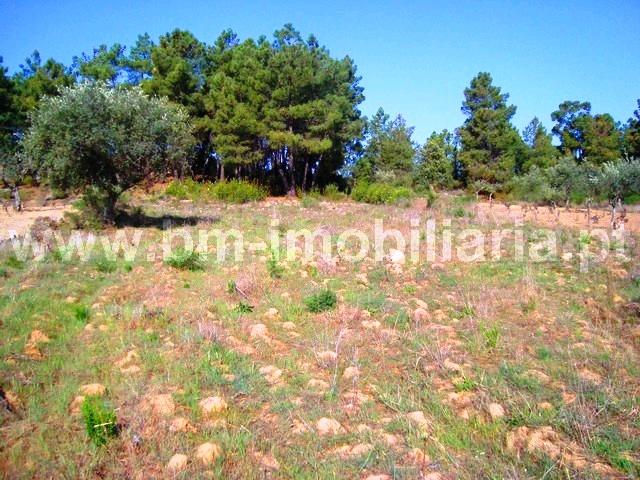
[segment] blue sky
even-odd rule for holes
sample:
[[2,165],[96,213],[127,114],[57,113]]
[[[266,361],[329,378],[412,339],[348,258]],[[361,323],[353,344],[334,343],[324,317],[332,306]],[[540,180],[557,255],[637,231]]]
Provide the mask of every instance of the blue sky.
[[362,108],[365,114],[372,114],[380,106],[393,115],[400,113],[416,128],[414,139],[421,143],[431,131],[458,127],[464,119],[460,111],[463,89],[478,71],[489,71],[518,108],[514,122],[520,130],[536,115],[550,128],[550,114],[563,99],[590,100],[594,112],[609,112],[618,120],[626,121],[631,115],[640,96],[640,4],[639,0],[621,1],[462,1],[438,2],[402,1],[394,2],[345,0],[332,2],[192,1],[188,2],[117,0],[107,2],[0,0],[0,18],[4,19],[0,34],[0,54],[12,73],[35,48],[45,58],[52,57],[68,65],[73,56],[102,43],[134,43],[138,33],[148,32],[154,37],[177,27],[191,30],[201,41],[212,42],[224,28],[232,28],[243,38],[268,35],[289,21],[306,36],[312,32],[336,56],[351,55],[358,66],[367,99]]

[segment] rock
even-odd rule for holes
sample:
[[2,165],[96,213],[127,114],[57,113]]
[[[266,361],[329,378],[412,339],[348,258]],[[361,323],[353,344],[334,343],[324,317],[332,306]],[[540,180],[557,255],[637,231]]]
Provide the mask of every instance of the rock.
[[40,343],[48,343],[50,340],[44,333],[39,330],[33,330],[30,335],[29,339],[29,343],[31,343],[36,345]]
[[537,405],[539,409],[544,410],[549,410],[554,408],[552,404],[548,402],[541,402]]
[[264,318],[274,321],[278,319],[279,317],[279,311],[275,308],[272,307],[267,310],[264,315]]
[[176,454],[171,457],[165,469],[175,472],[183,471],[186,467],[188,462],[188,457],[183,454]]
[[24,350],[24,354],[29,358],[33,360],[41,360],[43,357],[42,353],[35,343],[27,342],[25,345]]
[[488,411],[492,419],[495,420],[502,418],[505,414],[504,408],[499,404],[497,403],[490,403],[488,406]]
[[442,480],[443,478],[441,474],[436,472],[434,472],[427,474],[424,478],[424,480]]
[[344,433],[344,429],[338,421],[329,418],[323,417],[317,421],[316,426],[319,435],[334,435]]
[[221,457],[222,451],[221,447],[217,444],[211,442],[207,442],[202,444],[197,447],[195,456],[204,466],[209,465],[215,462],[220,455]]
[[273,384],[271,385],[278,383],[280,378],[282,374],[282,370],[274,366],[270,365],[268,366],[262,367],[259,369],[260,373],[264,376],[268,383]]
[[387,433],[383,433],[382,437],[384,442],[390,447],[394,447],[400,444],[401,440],[398,436],[393,434]]
[[83,395],[88,396],[103,396],[106,391],[106,387],[99,383],[93,383],[91,384],[87,384],[83,385],[79,388],[79,392]]
[[602,379],[601,375],[597,373],[584,368],[578,372],[581,379],[595,384],[599,384],[602,383]]
[[80,413],[81,409],[81,407],[86,397],[82,395],[79,395],[74,398],[69,407],[69,410],[70,414],[75,415]]
[[373,445],[366,443],[360,443],[353,446],[347,445],[341,446],[333,451],[340,457],[344,459],[354,458],[361,457],[368,454],[374,448]]
[[170,432],[180,432],[195,431],[195,429],[187,418],[181,417],[175,417],[171,422],[169,429]]
[[257,461],[263,469],[274,471],[281,469],[279,463],[274,456],[268,453],[254,452],[253,456]]
[[421,428],[426,428],[430,425],[424,414],[422,411],[415,411],[407,414],[407,417],[412,423]]
[[158,394],[150,397],[148,402],[153,414],[159,416],[172,416],[175,412],[175,404],[173,398],[171,394]]
[[337,353],[334,351],[324,351],[317,354],[319,360],[323,363],[327,365],[330,365],[334,363],[337,359]]
[[310,379],[307,385],[307,388],[318,390],[325,391],[329,389],[329,385],[327,382],[320,379]]
[[209,416],[214,415],[223,411],[227,409],[227,403],[222,397],[218,396],[214,396],[203,399],[198,403],[202,411],[205,416]]
[[423,308],[418,308],[414,311],[413,316],[413,318],[415,322],[428,321],[429,319],[429,314],[427,310]]
[[358,378],[360,375],[360,371],[358,367],[352,366],[351,367],[347,367],[344,371],[342,376],[344,380],[349,380]]
[[361,284],[367,286],[369,285],[369,282],[366,274],[362,273],[359,273],[355,275],[355,277],[356,281]]
[[223,374],[222,376],[225,381],[229,382],[233,382],[236,380],[236,376],[233,374]]
[[98,326],[98,330],[101,332],[105,332],[108,331],[108,326],[105,324],[101,324]]
[[446,358],[443,363],[443,367],[447,370],[455,372],[460,372],[462,371],[462,367],[458,364]]
[[387,256],[388,259],[391,263],[399,265],[403,265],[406,261],[404,252],[400,250],[396,249],[390,249],[389,253]]
[[405,456],[405,460],[410,463],[417,465],[422,465],[430,463],[430,459],[420,448],[414,448],[408,452]]
[[365,480],[391,480],[391,478],[389,475],[385,474],[374,474],[366,477],[365,476]]
[[282,328],[289,331],[297,329],[296,328],[296,324],[292,322],[283,322],[282,324]]
[[268,334],[268,330],[265,324],[255,324],[251,326],[249,331],[250,337],[255,338],[262,339],[267,338]]
[[381,324],[379,321],[375,320],[362,320],[361,325],[366,329],[377,330],[381,328]]

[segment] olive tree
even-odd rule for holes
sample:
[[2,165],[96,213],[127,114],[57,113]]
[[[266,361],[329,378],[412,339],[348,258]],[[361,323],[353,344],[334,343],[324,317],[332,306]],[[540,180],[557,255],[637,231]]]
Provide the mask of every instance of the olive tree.
[[111,88],[103,83],[86,83],[62,89],[59,96],[45,98],[32,117],[32,124],[23,141],[25,155],[34,168],[54,188],[65,190],[75,189],[83,192],[86,203],[100,215],[105,223],[112,223],[115,218],[115,204],[122,193],[151,176],[181,170],[194,145],[187,113],[182,108],[165,99],[148,97],[138,88]]

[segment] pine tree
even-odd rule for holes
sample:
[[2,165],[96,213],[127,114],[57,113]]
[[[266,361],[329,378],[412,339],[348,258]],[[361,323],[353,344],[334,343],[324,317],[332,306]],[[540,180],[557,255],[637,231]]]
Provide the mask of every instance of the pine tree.
[[462,106],[462,111],[467,117],[459,132],[461,143],[460,161],[463,163],[468,176],[468,181],[482,180],[491,183],[502,183],[508,180],[523,161],[525,151],[524,144],[517,131],[511,124],[511,119],[515,113],[517,107],[506,104],[510,95],[501,93],[501,89],[493,85],[491,74],[482,71],[471,82],[470,87],[466,88],[464,92],[465,99]]

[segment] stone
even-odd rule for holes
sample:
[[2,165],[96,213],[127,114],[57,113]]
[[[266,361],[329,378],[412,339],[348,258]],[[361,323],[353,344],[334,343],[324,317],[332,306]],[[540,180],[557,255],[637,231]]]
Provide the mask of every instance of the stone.
[[352,366],[351,367],[347,367],[344,371],[342,376],[344,380],[349,380],[358,378],[360,375],[360,371],[358,367]]
[[324,391],[328,390],[329,386],[329,385],[326,381],[319,379],[310,379],[308,383],[307,384],[307,388]]
[[69,411],[71,415],[76,415],[80,413],[82,404],[83,404],[86,397],[82,395],[77,395],[72,401],[69,407]]
[[385,474],[374,474],[366,477],[365,476],[365,480],[391,480],[391,478],[389,475]]
[[458,364],[446,358],[443,363],[443,367],[447,370],[456,372],[460,372],[462,371],[462,367]]
[[495,420],[502,418],[505,414],[504,408],[499,404],[497,403],[490,403],[488,406],[488,411],[492,419]]
[[267,366],[259,368],[260,373],[264,376],[268,383],[273,384],[271,385],[278,383],[280,378],[282,374],[282,370],[272,365]]
[[296,324],[292,322],[283,322],[282,324],[282,328],[289,331],[297,329],[296,328]]
[[429,319],[429,314],[427,310],[423,308],[419,307],[414,311],[413,316],[414,321],[419,322],[424,321],[428,321]]
[[271,307],[273,308],[270,308],[265,312],[264,317],[269,320],[274,320],[278,319],[279,315],[279,311],[275,308]]
[[29,338],[29,342],[38,345],[36,344],[43,343],[47,343],[51,340],[44,333],[39,330],[35,330],[33,331],[32,331]]
[[320,352],[318,355],[318,359],[322,362],[326,364],[333,364],[337,359],[337,353],[334,351],[323,351],[325,352]]
[[209,416],[214,415],[223,411],[227,409],[227,403],[222,397],[218,396],[214,396],[203,399],[198,403],[202,411],[205,416]]
[[381,328],[381,324],[379,321],[375,320],[362,320],[361,325],[366,329],[377,330]]
[[176,454],[171,457],[167,465],[166,469],[173,472],[178,472],[183,470],[186,468],[188,461],[188,457],[183,454]]
[[249,331],[250,337],[255,338],[263,338],[261,339],[267,338],[268,332],[266,325],[262,324],[255,324],[251,326]]
[[175,404],[173,398],[171,394],[157,394],[149,397],[148,402],[150,407],[153,414],[159,416],[172,416],[175,412]]
[[106,391],[106,387],[99,383],[92,383],[83,385],[79,388],[79,392],[83,395],[88,396],[103,396]]
[[336,420],[324,417],[317,421],[316,426],[319,435],[334,435],[339,434],[344,432],[344,430],[340,423]]
[[120,369],[121,373],[127,375],[132,375],[140,372],[142,368],[137,365],[130,365],[132,366],[125,367]]
[[429,423],[424,414],[422,411],[415,411],[407,414],[407,417],[412,423],[421,428],[425,428],[429,426]]
[[204,466],[209,465],[213,463],[220,457],[222,453],[222,449],[218,444],[210,442],[205,442],[197,447],[195,456]]
[[409,464],[410,463],[417,465],[421,465],[425,464],[430,463],[430,459],[424,452],[424,451],[418,448],[413,448],[406,454],[405,458]]
[[280,469],[279,463],[274,456],[268,453],[254,452],[253,456],[258,462],[262,468],[268,470],[275,471]]
[[188,419],[183,417],[175,417],[171,422],[169,429],[170,432],[182,432],[193,431],[195,430]]

